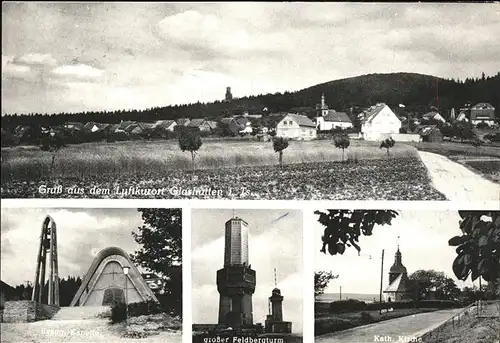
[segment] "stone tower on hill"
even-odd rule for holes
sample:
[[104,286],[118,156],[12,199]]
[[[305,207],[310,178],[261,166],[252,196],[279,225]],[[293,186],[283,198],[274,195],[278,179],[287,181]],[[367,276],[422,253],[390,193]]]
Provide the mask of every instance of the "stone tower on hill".
[[225,236],[224,267],[217,271],[217,288],[220,296],[218,324],[228,327],[248,327],[253,325],[253,319],[252,296],[255,290],[256,280],[256,274],[249,264],[248,245],[248,223],[242,219],[237,217],[233,217],[225,223]]

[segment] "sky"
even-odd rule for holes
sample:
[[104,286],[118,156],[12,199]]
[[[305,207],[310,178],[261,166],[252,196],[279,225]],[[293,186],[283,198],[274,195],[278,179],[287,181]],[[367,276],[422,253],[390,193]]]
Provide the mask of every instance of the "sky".
[[64,278],[71,276],[84,276],[98,252],[107,247],[114,246],[121,248],[127,252],[132,253],[141,248],[134,240],[131,233],[143,224],[140,212],[135,209],[71,209],[1,208],[1,280],[14,287],[28,281],[33,282],[35,274],[36,263],[42,224],[46,216],[50,215],[54,220],[57,227],[59,277]]
[[46,113],[125,109],[142,109],[165,105],[223,100],[226,86],[231,86],[234,97],[298,90],[323,82],[371,73],[412,72],[451,78],[480,77],[482,72],[495,76],[500,70],[500,4],[450,3],[446,4],[416,3],[265,3],[56,3],[2,2],[2,113]]
[[[275,287],[274,280],[274,268],[276,268],[277,286],[284,297],[283,304],[283,316],[285,321],[292,321],[292,332],[301,334],[303,317],[302,304],[303,295],[302,226],[302,212],[297,210],[235,210],[235,216],[242,218],[249,224],[249,262],[256,273],[256,289],[253,295],[253,313],[254,323],[260,323],[264,325],[265,317],[268,313],[268,298]],[[218,322],[218,316],[219,296],[216,285],[216,272],[223,267],[224,255],[224,242],[225,222],[233,217],[233,210],[205,209],[192,209],[192,216],[192,307],[193,323],[200,324],[214,324]]]
[[[324,293],[338,293],[341,285],[343,293],[378,294],[380,289],[381,255],[384,248],[383,285],[384,290],[388,285],[389,269],[394,263],[398,242],[402,256],[402,262],[409,274],[421,269],[426,270],[432,269],[444,273],[455,281],[458,287],[473,286],[470,277],[464,282],[457,279],[452,270],[452,264],[456,256],[455,247],[448,246],[448,240],[454,236],[461,235],[459,224],[460,217],[457,211],[398,211],[399,215],[393,220],[391,225],[375,226],[372,236],[363,236],[358,240],[361,247],[360,257],[354,248],[348,248],[343,255],[327,255],[320,252],[322,245],[321,237],[324,231],[324,227],[316,221],[314,225],[315,239],[315,271],[330,271],[340,277],[331,281]],[[478,279],[474,283],[478,287]]]

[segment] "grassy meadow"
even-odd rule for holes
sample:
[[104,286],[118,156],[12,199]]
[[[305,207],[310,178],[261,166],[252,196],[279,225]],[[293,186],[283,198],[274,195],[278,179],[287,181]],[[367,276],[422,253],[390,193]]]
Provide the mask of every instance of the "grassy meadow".
[[[163,141],[131,141],[111,143],[101,142],[67,146],[56,152],[52,168],[53,152],[42,151],[37,147],[20,146],[11,148],[2,148],[2,183],[17,180],[33,181],[47,179],[111,178],[120,179],[132,177],[144,177],[161,176],[163,172],[172,171],[192,170],[191,153],[181,151],[176,140],[165,140]],[[197,169],[214,169],[250,166],[276,165],[279,161],[271,142],[237,141],[214,141],[206,140],[197,153],[195,164]],[[284,152],[284,163],[289,164],[332,161],[342,161],[342,150],[335,147],[331,141],[291,141],[289,146]],[[351,146],[345,150],[345,159],[351,161],[375,160],[387,158],[386,149],[380,149],[378,142],[351,141]],[[389,151],[392,158],[400,158],[417,157],[416,148],[407,145],[397,144]]]

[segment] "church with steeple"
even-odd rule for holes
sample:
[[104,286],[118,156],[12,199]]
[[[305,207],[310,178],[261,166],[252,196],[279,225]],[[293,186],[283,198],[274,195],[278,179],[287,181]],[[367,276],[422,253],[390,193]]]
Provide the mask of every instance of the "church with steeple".
[[395,254],[395,258],[394,263],[391,267],[389,273],[389,284],[384,291],[384,297],[386,302],[394,302],[405,301],[410,300],[408,286],[408,276],[406,267],[402,263],[402,253],[401,253],[398,245],[397,251]]

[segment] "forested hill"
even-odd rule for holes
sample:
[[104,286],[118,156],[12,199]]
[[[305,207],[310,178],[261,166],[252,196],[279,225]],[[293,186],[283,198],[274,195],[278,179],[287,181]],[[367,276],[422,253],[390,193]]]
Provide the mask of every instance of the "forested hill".
[[22,124],[31,124],[56,125],[69,121],[85,122],[92,121],[107,123],[117,123],[121,120],[154,121],[159,119],[198,118],[216,119],[233,114],[239,114],[246,110],[257,113],[267,106],[268,112],[289,111],[301,111],[314,116],[314,108],[320,101],[321,94],[324,93],[329,108],[348,112],[352,106],[356,110],[384,101],[391,107],[404,104],[408,112],[422,113],[430,110],[431,106],[439,107],[441,113],[447,116],[451,108],[459,109],[467,103],[488,102],[495,106],[497,117],[500,117],[500,72],[495,76],[461,80],[449,80],[427,75],[408,73],[372,74],[332,81],[316,85],[299,91],[270,94],[238,98],[230,102],[218,101],[211,103],[198,103],[127,111],[123,110],[111,111],[53,114],[49,116],[40,114],[10,114],[2,116],[2,127],[10,127]]

